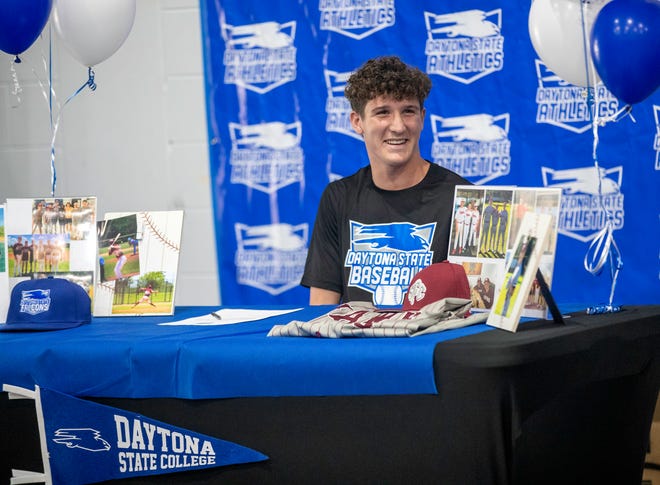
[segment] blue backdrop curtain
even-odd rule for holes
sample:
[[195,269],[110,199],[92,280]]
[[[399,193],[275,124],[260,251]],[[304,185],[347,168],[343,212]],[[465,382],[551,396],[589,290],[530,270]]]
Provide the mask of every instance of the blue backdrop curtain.
[[614,228],[613,236],[625,262],[615,291],[615,304],[660,303],[659,144],[659,92],[633,106],[633,115],[593,128],[588,104],[594,99],[601,117],[611,116],[624,106],[599,83],[590,98],[584,88],[564,82],[536,55],[527,29],[531,2],[508,1],[420,0],[413,2],[398,0],[200,0],[201,9],[210,158],[221,294],[223,304],[306,304],[309,292],[299,285],[320,194],[329,181],[351,174],[368,162],[362,141],[351,131],[343,90],[348,75],[370,57],[393,54],[429,73],[434,86],[426,105],[426,119],[420,147],[425,158],[453,169],[476,184],[563,188],[552,292],[559,303],[607,303],[611,285],[608,263],[598,277],[583,269],[585,253],[606,221],[594,179],[594,137],[602,173],[601,194]]

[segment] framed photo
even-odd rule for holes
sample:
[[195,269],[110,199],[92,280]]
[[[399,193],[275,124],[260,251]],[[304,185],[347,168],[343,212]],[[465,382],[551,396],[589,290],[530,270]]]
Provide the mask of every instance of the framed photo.
[[[495,295],[500,289],[505,277],[506,259],[512,251],[525,214],[529,212],[549,215],[551,219],[549,236],[543,247],[539,265],[544,280],[550,287],[552,279],[558,230],[558,218],[561,199],[561,189],[549,188],[524,188],[508,186],[456,186],[449,244],[448,261],[464,265],[471,289],[472,310],[476,312],[490,312],[495,302]],[[539,282],[534,280],[522,310],[522,317],[546,318],[549,313],[548,305],[541,293]]]
[[528,211],[523,217],[512,250],[506,260],[504,277],[500,286],[494,297],[494,302],[486,324],[507,330],[515,332],[534,284],[538,284],[536,276],[542,254],[548,239],[552,220],[551,215]]
[[21,280],[55,277],[68,279],[82,285],[93,300],[93,281],[96,268],[96,239],[95,234],[97,202],[95,197],[86,196],[25,199],[7,199],[4,213],[4,235],[6,247],[6,264],[5,268],[9,284],[9,290]]
[[174,302],[183,220],[183,211],[156,211],[158,212],[107,213],[104,220],[99,221],[97,225],[98,243],[98,268],[95,286],[95,298],[93,314],[97,316],[138,315],[170,315],[174,313]]

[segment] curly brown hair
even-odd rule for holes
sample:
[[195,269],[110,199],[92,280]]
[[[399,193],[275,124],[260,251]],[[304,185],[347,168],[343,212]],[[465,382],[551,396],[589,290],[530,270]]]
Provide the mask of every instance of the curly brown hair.
[[383,95],[390,97],[398,101],[405,99],[418,99],[421,108],[431,89],[432,84],[428,75],[417,68],[407,65],[398,56],[383,56],[366,61],[361,67],[350,76],[344,91],[345,96],[349,101],[353,110],[363,116],[366,104],[371,100]]

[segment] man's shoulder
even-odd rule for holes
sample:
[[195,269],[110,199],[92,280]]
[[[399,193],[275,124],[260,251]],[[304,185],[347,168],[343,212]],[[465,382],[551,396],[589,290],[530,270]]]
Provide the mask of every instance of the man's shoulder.
[[360,168],[352,174],[345,176],[334,181],[333,183],[355,183],[367,179],[371,179],[371,168],[369,164]]
[[369,165],[361,168],[353,174],[334,180],[328,184],[326,189],[332,192],[336,192],[350,190],[363,185],[366,183],[371,181],[371,173]]
[[439,182],[454,185],[473,185],[473,184],[455,172],[449,169],[435,163],[429,161],[430,165],[428,176],[429,180],[435,182]]

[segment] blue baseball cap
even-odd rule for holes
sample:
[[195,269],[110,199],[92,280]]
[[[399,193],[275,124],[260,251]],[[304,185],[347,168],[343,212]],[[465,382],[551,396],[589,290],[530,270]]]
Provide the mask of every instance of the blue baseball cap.
[[15,285],[12,289],[6,323],[0,325],[0,331],[46,331],[72,328],[91,322],[91,301],[89,295],[81,286],[66,279],[49,277],[44,279],[25,280]]

